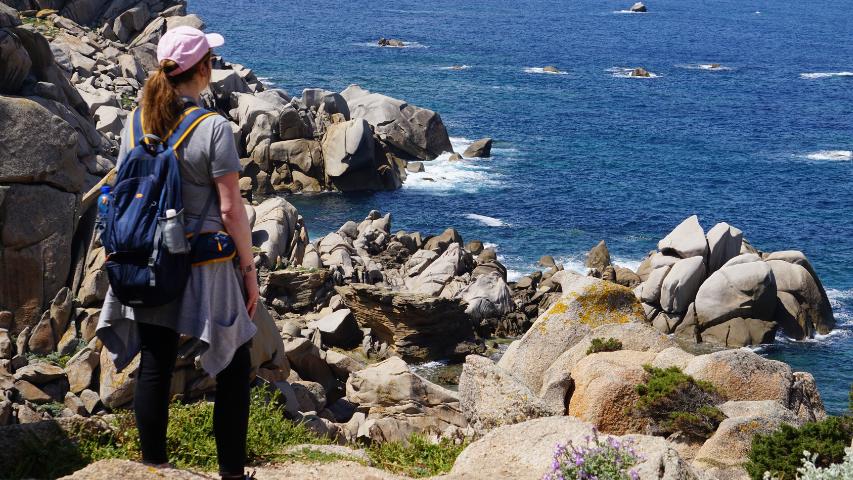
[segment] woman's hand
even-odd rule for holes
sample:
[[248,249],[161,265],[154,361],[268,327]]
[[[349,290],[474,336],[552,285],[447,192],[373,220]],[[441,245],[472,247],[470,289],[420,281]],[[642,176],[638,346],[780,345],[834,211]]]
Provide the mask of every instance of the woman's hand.
[[252,251],[251,230],[239,188],[237,172],[230,172],[214,179],[219,194],[221,218],[224,226],[235,242],[246,294],[246,307],[250,317],[254,316],[259,295],[259,288],[257,278],[257,273],[254,267],[254,255]]
[[260,296],[259,291],[259,286],[258,284],[256,271],[253,267],[249,273],[243,272],[243,278],[246,294],[246,307],[250,318],[253,318],[255,313]]

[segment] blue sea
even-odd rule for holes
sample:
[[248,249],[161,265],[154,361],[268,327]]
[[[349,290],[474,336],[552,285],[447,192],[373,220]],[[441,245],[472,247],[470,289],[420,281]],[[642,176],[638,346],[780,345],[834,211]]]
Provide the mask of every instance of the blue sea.
[[[348,219],[360,220],[372,209],[393,213],[393,228],[434,234],[454,225],[466,240],[479,239],[494,246],[515,277],[533,270],[540,255],[552,254],[570,267],[580,268],[586,251],[605,238],[616,262],[634,268],[655,243],[688,215],[697,214],[706,230],[721,220],[740,227],[753,245],[764,250],[800,249],[808,255],[831,297],[839,328],[828,336],[805,342],[783,341],[758,351],[814,374],[829,412],[844,412],[853,375],[853,30],[850,0],[818,0],[807,4],[791,0],[648,0],[648,14],[624,13],[634,0],[350,1],[196,0],[189,9],[201,15],[210,30],[224,33],[227,43],[220,50],[228,60],[248,65],[269,84],[298,96],[306,86],[340,91],[351,83],[439,111],[458,150],[481,136],[495,138],[492,159],[449,163],[445,156],[426,164],[426,173],[412,175],[400,191],[371,194],[292,196],[314,237],[333,231]],[[381,36],[406,40],[407,48],[378,48],[375,41]],[[654,78],[627,78],[626,69],[642,66],[654,74]],[[545,65],[556,66],[562,74],[543,73]]]

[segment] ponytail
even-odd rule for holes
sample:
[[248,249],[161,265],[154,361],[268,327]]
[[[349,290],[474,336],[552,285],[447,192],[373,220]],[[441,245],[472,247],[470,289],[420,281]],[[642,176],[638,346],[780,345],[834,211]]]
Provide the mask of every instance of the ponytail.
[[161,61],[159,68],[147,79],[144,86],[142,102],[143,116],[143,130],[147,133],[156,135],[165,141],[165,135],[173,129],[177,123],[183,109],[176,87],[181,84],[190,81],[198,71],[200,66],[208,63],[212,54],[208,52],[200,61],[185,71],[173,76],[169,74],[177,69],[178,65],[174,61],[168,60]]

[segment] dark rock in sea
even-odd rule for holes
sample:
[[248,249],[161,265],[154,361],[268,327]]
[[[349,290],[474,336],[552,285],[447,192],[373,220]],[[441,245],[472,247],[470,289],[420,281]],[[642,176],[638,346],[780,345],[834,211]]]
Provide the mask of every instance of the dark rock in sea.
[[489,158],[493,140],[490,138],[484,138],[474,142],[463,152],[462,156],[468,158]]
[[637,2],[630,7],[630,11],[636,13],[643,13],[647,12],[647,8],[645,4],[641,2]]
[[650,72],[645,69],[641,67],[638,67],[634,69],[629,73],[629,76],[634,77],[641,77],[648,78],[652,76]]
[[405,43],[402,40],[390,38],[385,38],[383,37],[378,40],[378,45],[381,47],[391,47],[400,48],[405,47]]

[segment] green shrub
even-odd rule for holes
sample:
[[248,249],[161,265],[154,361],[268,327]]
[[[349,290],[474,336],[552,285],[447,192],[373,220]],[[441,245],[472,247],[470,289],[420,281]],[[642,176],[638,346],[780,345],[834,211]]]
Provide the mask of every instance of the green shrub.
[[766,435],[756,435],[753,439],[746,468],[752,479],[761,480],[766,472],[770,472],[771,476],[783,480],[793,480],[797,478],[797,470],[801,465],[801,461],[804,450],[817,455],[815,466],[823,468],[842,462],[845,455],[844,449],[849,446],[853,435],[853,417],[830,417],[821,421],[808,423],[799,428],[784,424],[776,431]]
[[456,445],[451,440],[443,439],[437,444],[432,443],[424,437],[414,434],[405,442],[391,442],[380,444],[376,444],[368,448],[367,453],[373,463],[378,467],[395,473],[407,475],[413,477],[426,477],[438,475],[450,471],[456,458],[464,448],[466,444]]
[[29,363],[46,362],[60,367],[64,369],[71,358],[71,355],[61,355],[57,352],[52,352],[46,355],[40,355],[29,352],[25,355]]
[[54,401],[37,406],[36,410],[40,412],[45,412],[49,413],[53,418],[58,417],[65,408],[65,405],[62,403]]
[[695,380],[676,367],[662,369],[644,365],[644,369],[650,374],[645,384],[637,385],[636,390],[640,397],[634,408],[634,414],[647,419],[653,434],[665,436],[677,432],[696,438],[708,438],[726,417],[716,406],[724,400],[714,386],[708,382]]
[[818,457],[814,454],[810,455],[810,452],[804,452],[803,466],[798,469],[798,476],[799,480],[846,480],[853,479],[853,448],[848,448],[843,462],[826,467],[818,467],[815,463]]
[[621,350],[623,346],[622,342],[616,339],[612,338],[605,339],[599,338],[593,338],[591,342],[591,346],[587,349],[587,355],[595,353],[604,352],[611,352]]

